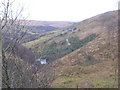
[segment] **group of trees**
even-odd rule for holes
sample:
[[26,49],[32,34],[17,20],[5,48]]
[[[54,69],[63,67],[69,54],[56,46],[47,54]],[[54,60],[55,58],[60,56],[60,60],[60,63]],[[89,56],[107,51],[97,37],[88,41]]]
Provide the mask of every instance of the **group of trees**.
[[[79,37],[75,36],[77,37],[72,37],[68,38],[69,41],[71,45],[67,45],[66,41],[64,41],[64,40],[58,43],[54,42],[53,42],[44,48],[43,48],[42,52],[39,53],[41,58],[45,58],[50,62],[53,60],[55,60],[66,55],[79,48],[85,45],[89,42],[97,37],[97,35],[96,34],[92,34],[90,35],[89,35],[83,39],[81,40],[80,41]],[[63,42],[64,42],[64,44],[59,44]]]

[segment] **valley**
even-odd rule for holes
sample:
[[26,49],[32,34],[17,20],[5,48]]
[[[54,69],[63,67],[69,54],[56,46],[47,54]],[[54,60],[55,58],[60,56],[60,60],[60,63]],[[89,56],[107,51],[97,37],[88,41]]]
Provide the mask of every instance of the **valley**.
[[[15,49],[14,48],[15,54],[13,51],[10,57],[12,58],[8,58],[9,64],[10,62],[9,71],[12,71],[10,70],[16,71],[16,73],[22,75],[20,72],[17,71],[17,67],[16,68],[17,65],[20,69],[22,66],[21,72],[26,73],[21,77],[25,77],[21,80],[22,81],[16,80],[19,83],[23,82],[25,83],[21,86],[17,85],[12,85],[15,87],[41,87],[46,88],[44,87],[55,88],[118,88],[118,22],[119,18],[117,18],[117,11],[110,11],[79,22],[73,23],[75,22],[46,22],[44,21],[40,23],[39,21],[26,21],[27,24],[20,34],[15,36],[10,36],[6,34],[8,33],[2,33],[5,34],[5,43],[4,47],[5,47],[9,41],[11,43],[15,42],[9,39],[12,38],[17,38],[18,36],[22,36],[25,32],[25,36],[21,39],[21,42],[14,47]],[[10,49],[6,54],[7,58],[11,52]],[[14,81],[14,82],[10,79],[13,84],[15,84],[15,80]],[[11,78],[12,76],[13,75],[9,72]],[[17,77],[18,75],[14,76]],[[27,83],[25,81],[26,79]],[[24,25],[19,25],[22,26]],[[28,81],[31,80],[30,82]]]

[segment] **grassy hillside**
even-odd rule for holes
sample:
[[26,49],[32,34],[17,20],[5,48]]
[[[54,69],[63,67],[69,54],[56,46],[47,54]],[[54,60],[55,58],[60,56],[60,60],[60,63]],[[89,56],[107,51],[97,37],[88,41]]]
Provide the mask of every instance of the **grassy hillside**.
[[[87,45],[86,46],[79,49],[60,59],[59,60],[58,64],[54,67],[56,75],[56,77],[51,86],[54,87],[69,87],[76,88],[74,87],[85,88],[117,88],[118,86],[118,81],[117,83],[118,77],[118,69],[117,64],[118,60],[117,55],[117,41],[113,43],[114,42],[110,43],[110,44],[102,40],[101,42],[101,39],[103,38],[97,39],[96,37],[96,40],[92,41]],[[104,45],[100,44],[103,43]],[[116,38],[117,40],[117,37]]]
[[[77,88],[75,87],[84,88],[117,88],[118,86],[118,68],[117,61],[118,63],[117,52],[118,45],[117,38],[117,30],[118,32],[117,23],[117,11],[113,11],[111,12],[105,13],[91,18],[75,24],[69,27],[63,29],[64,32],[68,32],[64,35],[55,37],[45,43],[39,43],[39,42],[35,44],[31,47],[40,58],[40,54],[42,53],[46,56],[48,52],[48,57],[50,54],[52,60],[56,59],[56,60],[46,65],[44,65],[42,69],[37,73],[44,74],[45,77],[46,75],[46,83],[51,78],[52,80],[50,84],[51,87],[62,88]],[[71,44],[72,45],[67,45],[66,41],[64,40],[68,39]],[[75,29],[72,33],[67,31],[71,29]],[[42,49],[41,45],[43,46],[46,45]],[[46,50],[46,51],[45,55],[43,52]],[[59,57],[57,55],[62,56],[58,58]],[[59,49],[60,50],[62,51],[60,53]]]
[[57,75],[55,79],[51,85],[51,87],[60,88],[78,88],[76,87],[81,88],[116,88],[118,87],[118,83],[117,83],[118,78],[117,76],[115,81],[115,76],[114,69],[116,68],[112,66],[115,65],[113,66],[117,65],[112,61],[103,61],[102,63],[98,63],[93,65],[78,65],[70,66],[66,66],[65,65],[66,69],[65,71],[59,70],[62,72],[58,75]]

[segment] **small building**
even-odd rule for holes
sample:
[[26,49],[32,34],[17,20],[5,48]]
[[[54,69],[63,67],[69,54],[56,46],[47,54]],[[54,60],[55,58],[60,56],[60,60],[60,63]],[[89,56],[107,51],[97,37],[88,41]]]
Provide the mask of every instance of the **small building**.
[[36,59],[37,62],[40,62],[40,64],[47,64],[47,63],[46,59]]

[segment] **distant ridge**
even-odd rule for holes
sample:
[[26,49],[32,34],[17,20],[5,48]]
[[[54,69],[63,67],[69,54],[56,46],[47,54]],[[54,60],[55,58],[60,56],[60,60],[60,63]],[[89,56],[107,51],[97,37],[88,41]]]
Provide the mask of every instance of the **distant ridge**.
[[23,23],[27,26],[47,26],[60,27],[64,27],[69,26],[73,24],[74,24],[74,22],[64,21],[44,21],[30,20],[22,20],[19,22],[25,22]]

